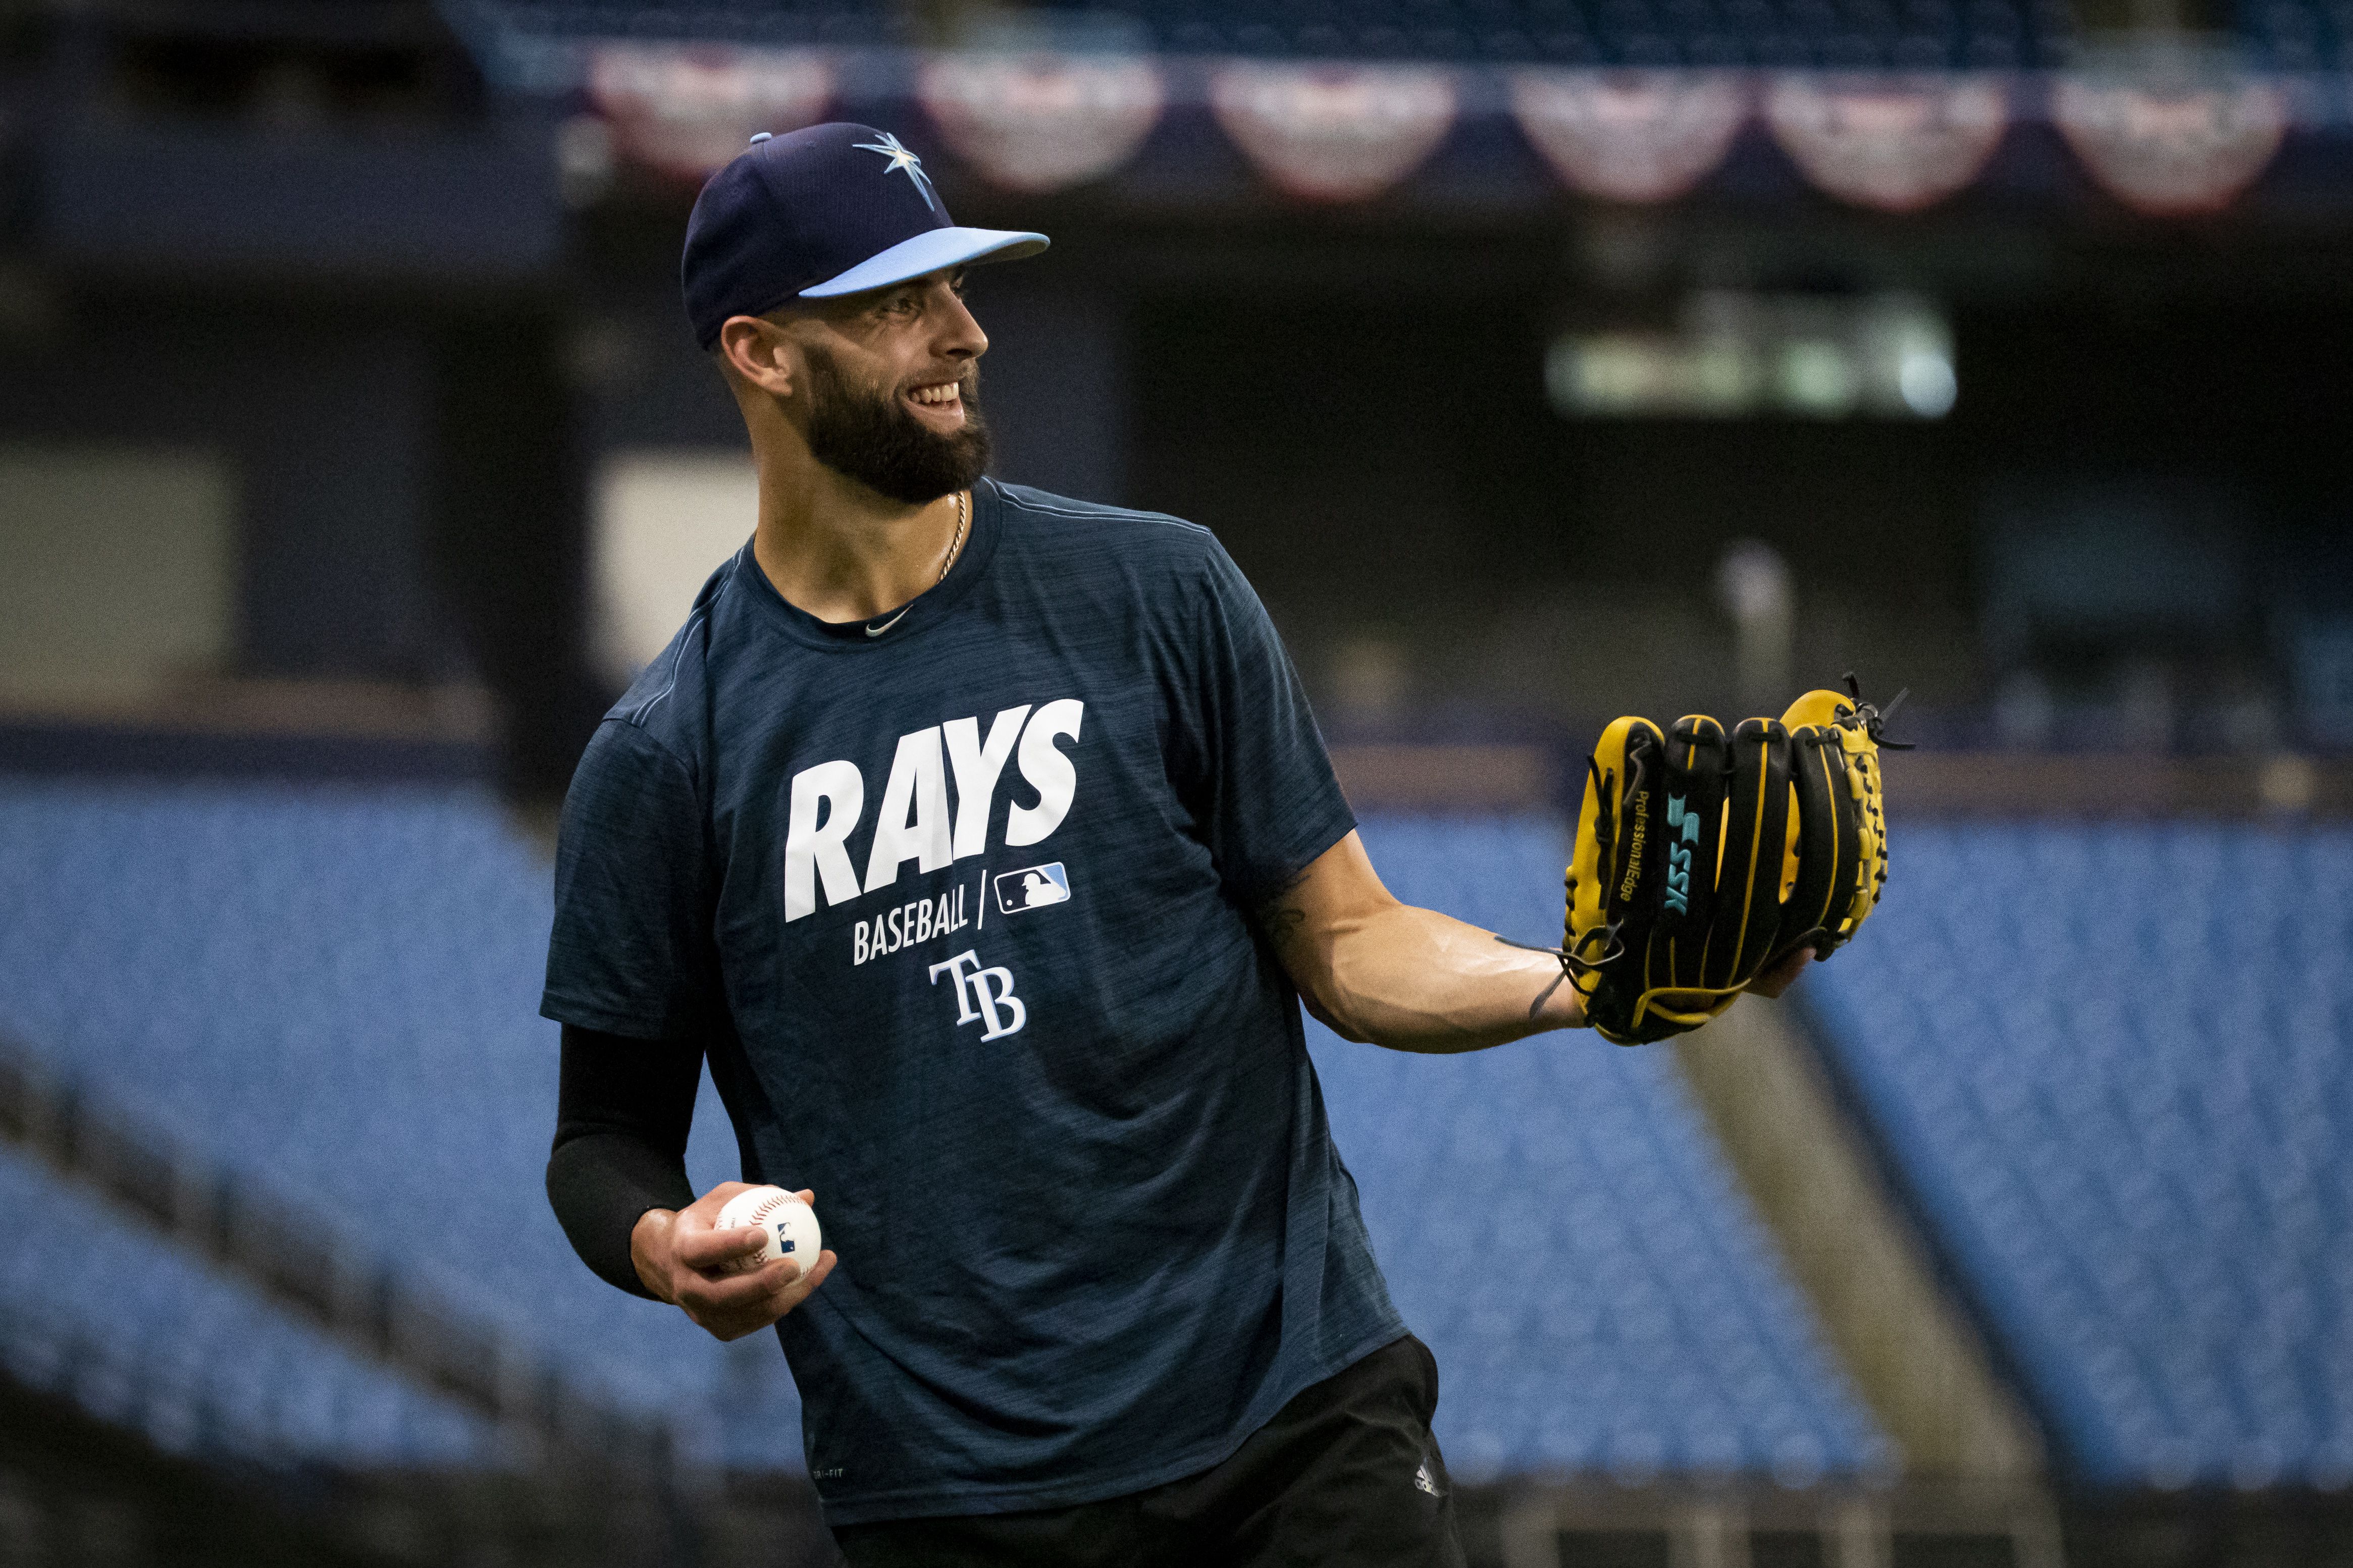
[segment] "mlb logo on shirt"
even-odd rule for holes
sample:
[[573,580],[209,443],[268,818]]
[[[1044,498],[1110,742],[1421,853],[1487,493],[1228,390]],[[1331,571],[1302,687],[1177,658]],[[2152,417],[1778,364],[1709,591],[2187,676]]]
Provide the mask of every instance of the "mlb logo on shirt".
[[994,879],[1000,909],[1008,915],[1070,900],[1071,896],[1063,863],[1057,862],[999,874]]

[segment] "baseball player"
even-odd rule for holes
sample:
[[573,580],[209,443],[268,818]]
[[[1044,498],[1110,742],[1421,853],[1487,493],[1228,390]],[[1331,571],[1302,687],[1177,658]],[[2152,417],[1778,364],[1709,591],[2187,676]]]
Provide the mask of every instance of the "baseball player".
[[[1298,1003],[1349,1039],[1424,1053],[1478,1049],[1583,1021],[1559,960],[1391,898],[1369,864],[1285,651],[1247,583],[1207,529],[990,480],[976,368],[989,342],[960,296],[964,268],[1042,251],[1045,237],[954,226],[919,158],[887,132],[834,123],[757,142],[707,184],[690,222],[682,270],[688,317],[741,406],[759,473],[757,530],[593,737],[566,799],[543,1013],[565,1026],[550,1199],[585,1262],[618,1288],[674,1305],[722,1340],[776,1326],[803,1400],[806,1462],[836,1539],[852,1564],[1459,1563],[1450,1481],[1430,1430],[1438,1369],[1392,1307],[1327,1125]],[[789,1259],[733,1273],[762,1235],[712,1227],[736,1182],[695,1195],[681,1160],[703,1061],[734,1123],[746,1183],[779,1183],[818,1203],[831,1246],[804,1273]]]

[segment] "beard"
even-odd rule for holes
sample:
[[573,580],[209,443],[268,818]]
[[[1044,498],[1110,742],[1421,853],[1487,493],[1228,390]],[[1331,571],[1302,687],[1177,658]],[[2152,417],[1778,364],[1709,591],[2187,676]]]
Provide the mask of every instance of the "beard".
[[926,427],[902,405],[894,392],[878,391],[853,384],[828,351],[812,345],[805,350],[810,382],[806,437],[812,455],[824,466],[892,500],[917,506],[971,486],[985,472],[990,454],[990,437],[976,400],[977,365],[967,364],[959,382],[965,423],[953,435],[942,436]]

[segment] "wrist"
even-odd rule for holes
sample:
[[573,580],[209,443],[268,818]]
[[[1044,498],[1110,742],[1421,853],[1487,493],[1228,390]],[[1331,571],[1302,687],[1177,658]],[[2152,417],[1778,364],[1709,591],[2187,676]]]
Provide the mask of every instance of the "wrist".
[[669,1271],[664,1262],[670,1249],[670,1233],[677,1216],[673,1210],[657,1208],[648,1210],[639,1215],[633,1227],[630,1241],[631,1262],[640,1282],[656,1300],[675,1303],[669,1287]]
[[1591,1024],[1585,1012],[1583,996],[1570,983],[1565,982],[1546,999],[1538,1016],[1539,1026],[1545,1029],[1570,1029],[1589,1027]]

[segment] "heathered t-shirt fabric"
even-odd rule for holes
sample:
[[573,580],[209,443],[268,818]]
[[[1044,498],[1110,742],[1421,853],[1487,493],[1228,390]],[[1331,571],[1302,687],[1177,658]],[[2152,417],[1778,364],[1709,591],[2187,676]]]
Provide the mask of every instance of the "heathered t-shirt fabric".
[[803,1400],[806,1459],[831,1522],[1043,1508],[1124,1495],[1219,1464],[1294,1394],[1404,1333],[1373,1258],[1352,1180],[1334,1147],[1293,988],[1245,910],[1354,827],[1293,670],[1259,601],[1214,537],[1198,526],[986,481],[975,489],[970,539],[944,581],[892,619],[831,626],[785,603],[745,549],[710,578],[682,630],[598,728],[575,777],[563,818],[544,1014],[632,1038],[703,1040],[751,1181],[813,1187],[837,1271],[777,1328]]

